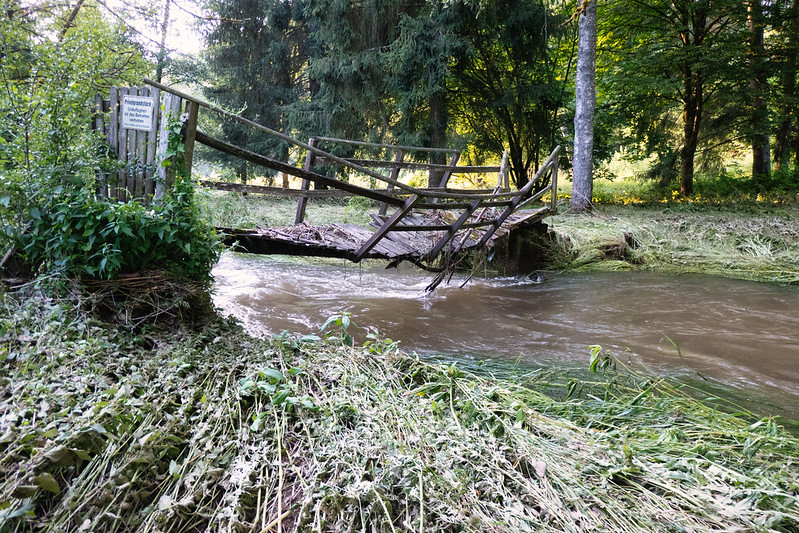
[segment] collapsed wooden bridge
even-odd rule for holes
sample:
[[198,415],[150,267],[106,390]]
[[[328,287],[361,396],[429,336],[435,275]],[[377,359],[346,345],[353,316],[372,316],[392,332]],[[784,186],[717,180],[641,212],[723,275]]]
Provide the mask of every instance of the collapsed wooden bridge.
[[[280,189],[282,194],[297,194],[298,202],[295,226],[249,230],[222,228],[225,242],[239,252],[334,257],[344,258],[357,262],[367,258],[385,259],[394,262],[405,260],[430,267],[442,258],[450,259],[463,253],[492,247],[495,241],[519,225],[537,222],[556,211],[558,158],[559,147],[555,149],[531,180],[521,190],[509,190],[507,153],[499,167],[457,166],[460,153],[456,150],[386,145],[319,137],[304,143],[257,123],[146,78],[146,83],[165,94],[164,108],[173,112],[185,110],[182,115],[186,162],[189,170],[195,142],[278,172],[302,179],[301,190]],[[213,137],[197,128],[200,107],[279,138],[306,152],[305,165],[299,168]],[[377,202],[380,210],[372,216],[372,229],[349,224],[336,224],[320,227],[303,223],[308,199],[331,191],[310,190],[311,183],[350,195],[363,197]],[[376,147],[393,154],[393,158],[381,160],[342,158],[320,148],[325,143],[341,143],[363,147]],[[495,189],[465,190],[447,187],[451,175],[496,172],[498,177]],[[442,173],[441,188],[418,188],[399,181],[400,171],[409,169],[434,171]],[[336,165],[365,176],[382,188],[365,187],[318,173],[313,169],[322,164],[329,166]],[[405,156],[412,152],[437,152],[450,155],[449,164],[441,165],[404,161]],[[213,184],[221,188],[233,188],[250,192],[274,192],[274,188],[225,184]],[[376,169],[389,169],[388,175]],[[547,204],[541,201],[549,194]]]

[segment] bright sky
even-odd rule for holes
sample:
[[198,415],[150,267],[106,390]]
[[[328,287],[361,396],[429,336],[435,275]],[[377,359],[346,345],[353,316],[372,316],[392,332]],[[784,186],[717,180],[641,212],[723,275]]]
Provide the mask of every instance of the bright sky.
[[[195,28],[196,20],[204,14],[199,0],[170,0],[170,21],[167,37],[167,49],[188,55],[195,55],[204,45],[201,35]],[[154,0],[154,4],[157,8],[158,12],[155,28],[152,20],[125,17],[124,22],[141,35],[141,40],[149,50],[156,52],[161,39],[161,33],[160,26],[164,11],[165,0]],[[115,12],[119,12],[123,6],[132,6],[145,4],[146,0],[99,0],[107,5],[109,9]],[[174,52],[169,53],[174,57]]]

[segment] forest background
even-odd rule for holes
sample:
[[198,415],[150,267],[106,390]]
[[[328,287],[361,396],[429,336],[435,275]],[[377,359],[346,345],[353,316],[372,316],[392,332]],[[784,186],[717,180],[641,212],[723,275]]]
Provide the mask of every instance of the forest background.
[[[573,79],[578,53],[577,22],[590,3],[530,1],[473,1],[211,0],[199,6],[176,1],[107,3],[94,0],[31,2],[4,0],[0,37],[0,139],[2,240],[14,245],[34,264],[101,277],[157,264],[189,265],[185,270],[194,277],[211,268],[218,250],[202,243],[211,229],[199,228],[196,209],[182,210],[189,196],[179,194],[155,211],[133,204],[122,209],[94,196],[95,173],[117,165],[97,135],[89,130],[94,95],[113,85],[137,85],[147,74],[167,83],[204,91],[206,99],[300,140],[315,135],[420,146],[460,148],[467,163],[495,160],[507,149],[514,186],[522,187],[555,145],[565,145],[560,166],[570,168],[575,104]],[[594,177],[617,182],[616,173],[646,179],[635,185],[638,200],[762,199],[795,203],[799,184],[799,117],[796,112],[799,1],[663,0],[598,2],[596,60],[597,101],[593,145]],[[219,124],[212,133],[259,153],[300,164],[284,141],[229,123]],[[160,225],[140,222],[190,212],[177,241],[184,252],[163,258],[146,229]],[[185,55],[171,49],[176,11],[194,20],[197,54]],[[205,153],[235,180],[272,179],[265,171]],[[138,250],[135,258],[121,251],[131,247]],[[430,175],[431,186],[441,177]]]

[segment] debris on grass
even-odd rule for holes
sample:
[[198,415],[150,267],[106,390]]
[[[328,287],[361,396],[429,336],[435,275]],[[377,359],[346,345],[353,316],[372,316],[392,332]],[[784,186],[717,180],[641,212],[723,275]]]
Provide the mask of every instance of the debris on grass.
[[556,400],[539,392],[535,383],[472,374],[452,365],[432,364],[398,351],[397,344],[373,334],[365,345],[353,348],[346,315],[330,321],[324,335],[300,338],[286,333],[268,340],[249,337],[235,322],[216,318],[196,333],[179,330],[117,331],[81,312],[71,303],[34,294],[4,293],[0,295],[0,520],[1,531],[431,531],[799,531],[799,439],[785,432],[774,419],[754,420],[728,414],[692,398],[664,380],[614,376],[594,383],[569,384],[569,398]]

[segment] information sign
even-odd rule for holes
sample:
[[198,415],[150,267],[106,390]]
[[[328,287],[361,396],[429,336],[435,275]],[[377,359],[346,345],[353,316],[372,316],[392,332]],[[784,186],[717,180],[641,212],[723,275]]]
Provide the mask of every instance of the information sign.
[[126,129],[131,129],[150,132],[153,131],[153,119],[155,107],[155,99],[151,97],[135,96],[126,95],[122,99],[122,127]]

